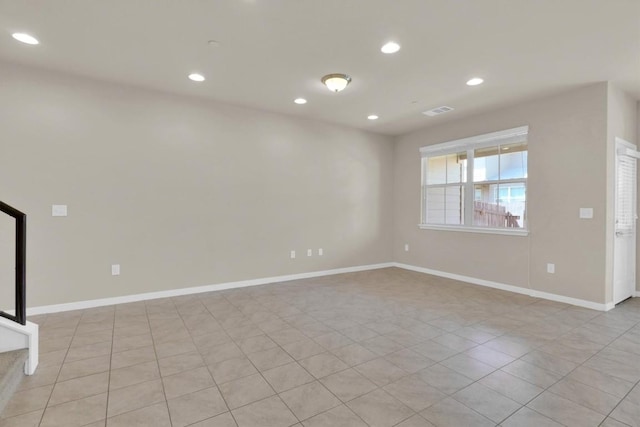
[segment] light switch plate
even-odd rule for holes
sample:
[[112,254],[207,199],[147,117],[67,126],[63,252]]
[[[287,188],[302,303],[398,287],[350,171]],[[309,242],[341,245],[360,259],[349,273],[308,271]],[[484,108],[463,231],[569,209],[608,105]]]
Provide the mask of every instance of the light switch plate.
[[119,264],[115,264],[111,266],[111,273],[113,276],[117,276],[120,275],[120,266]]
[[55,217],[66,217],[67,215],[67,205],[52,205],[52,216]]
[[323,256],[323,250],[324,249],[320,248],[318,250],[318,256]]
[[554,274],[555,272],[555,264],[551,263],[548,263],[547,266],[547,272],[551,274]]
[[579,215],[580,219],[592,219],[593,217],[593,208],[580,208],[580,210]]

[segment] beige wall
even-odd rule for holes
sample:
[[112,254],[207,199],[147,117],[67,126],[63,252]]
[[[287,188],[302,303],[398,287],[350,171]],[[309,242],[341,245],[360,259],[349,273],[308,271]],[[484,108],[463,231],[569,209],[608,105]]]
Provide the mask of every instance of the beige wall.
[[[390,138],[333,125],[54,74],[3,64],[0,70],[0,198],[28,213],[28,306],[36,306],[368,264],[392,261],[392,172],[393,144]],[[68,204],[69,217],[51,218],[51,204]],[[324,248],[325,256],[306,257],[306,248]],[[111,277],[110,264],[121,263],[122,276]],[[0,305],[12,307],[7,293],[2,293]],[[299,252],[297,260],[289,260],[290,249]]]
[[[551,97],[472,117],[435,126],[398,138],[394,154],[394,260],[403,263],[537,290],[599,303],[605,303],[605,263],[607,96],[607,83],[600,83]],[[418,230],[420,207],[420,158],[418,147],[529,124],[529,143],[528,214],[530,234],[525,237],[428,230]],[[578,216],[580,207],[594,207],[594,220],[581,220]],[[546,273],[546,263],[556,263],[556,274]],[[410,244],[410,252],[404,252],[404,243]]]

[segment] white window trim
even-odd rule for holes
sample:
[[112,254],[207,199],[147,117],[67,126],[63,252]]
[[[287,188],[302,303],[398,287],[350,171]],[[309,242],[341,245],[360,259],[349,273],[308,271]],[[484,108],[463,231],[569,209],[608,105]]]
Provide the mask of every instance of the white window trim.
[[[473,161],[473,150],[496,145],[503,145],[527,141],[529,126],[521,126],[515,128],[479,135],[446,142],[422,147],[419,149],[422,158],[446,155],[466,151],[470,152],[469,160]],[[421,189],[421,221],[418,225],[420,229],[464,232],[518,236],[528,236],[529,232],[528,227],[519,229],[509,228],[491,228],[468,225],[455,225],[422,223],[425,217],[424,212],[425,205],[424,194]],[[465,224],[471,223],[472,211],[465,205]],[[472,168],[467,168],[467,183],[473,184]],[[528,186],[528,178],[503,181],[524,182]],[[470,198],[468,203],[473,204],[473,198]]]

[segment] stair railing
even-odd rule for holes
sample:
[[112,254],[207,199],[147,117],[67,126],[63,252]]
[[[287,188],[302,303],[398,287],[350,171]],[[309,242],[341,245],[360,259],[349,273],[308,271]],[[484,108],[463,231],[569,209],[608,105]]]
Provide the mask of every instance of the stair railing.
[[15,220],[15,316],[0,310],[0,316],[7,318],[23,325],[26,325],[26,215],[18,210],[0,201],[0,211],[14,218]]

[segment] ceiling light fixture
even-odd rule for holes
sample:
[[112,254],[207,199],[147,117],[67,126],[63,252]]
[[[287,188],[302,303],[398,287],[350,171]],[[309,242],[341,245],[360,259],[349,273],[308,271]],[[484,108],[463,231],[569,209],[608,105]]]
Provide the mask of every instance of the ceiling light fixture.
[[390,41],[383,45],[380,49],[382,53],[388,54],[392,54],[397,52],[400,50],[400,46],[397,42]]
[[376,120],[380,117],[376,115],[370,115],[366,118],[369,120]]
[[188,76],[188,78],[191,80],[197,82],[201,82],[205,80],[205,77],[202,75],[197,73],[193,73]]
[[475,77],[468,80],[466,84],[469,86],[474,86],[482,84],[485,81],[481,78]]
[[13,33],[12,36],[15,39],[23,43],[33,45],[38,45],[39,41],[34,37],[28,34],[24,33]]
[[302,105],[307,103],[307,100],[303,98],[296,98],[293,102],[299,105]]
[[345,89],[351,81],[351,77],[345,74],[339,73],[330,74],[326,75],[321,79],[322,83],[326,85],[331,91],[335,92],[339,92]]

